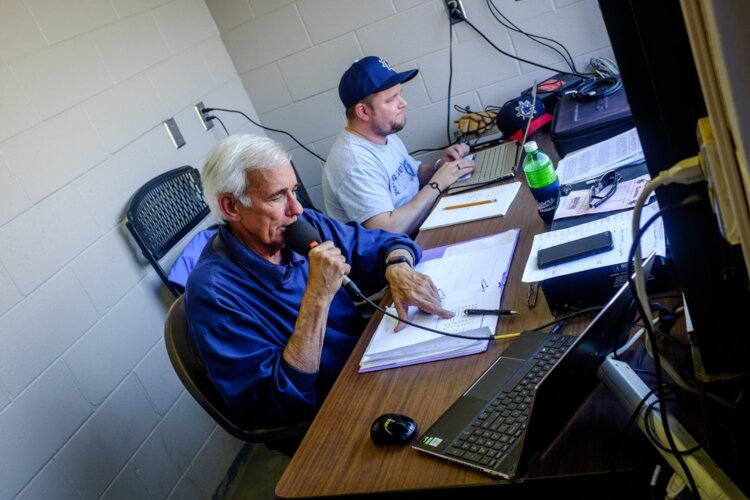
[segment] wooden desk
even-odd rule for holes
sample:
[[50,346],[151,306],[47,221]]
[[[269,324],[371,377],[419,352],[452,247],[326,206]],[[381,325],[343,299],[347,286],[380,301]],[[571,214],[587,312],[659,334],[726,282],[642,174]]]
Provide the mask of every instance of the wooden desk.
[[[358,374],[358,363],[382,314],[378,313],[369,324],[276,488],[277,498],[297,498],[382,493],[414,498],[420,495],[435,497],[437,489],[472,487],[472,494],[499,487],[508,492],[520,487],[559,492],[560,484],[551,482],[552,478],[563,478],[567,486],[578,489],[582,477],[595,478],[606,488],[615,439],[626,425],[628,417],[611,395],[602,387],[591,397],[556,441],[518,482],[499,481],[483,473],[421,453],[408,446],[377,446],[369,438],[369,426],[378,415],[390,412],[406,414],[417,420],[420,432],[427,429],[506,348],[512,340],[492,343],[486,353],[364,374]],[[503,307],[520,311],[519,315],[501,318],[499,332],[514,332],[539,326],[552,318],[541,291],[535,309],[527,308],[527,286],[520,281],[534,235],[547,229],[536,213],[534,200],[526,186],[523,172],[515,176],[523,185],[506,216],[427,231],[418,235],[417,242],[427,248],[453,243],[518,227],[521,231],[503,297]],[[635,428],[623,448],[630,452],[627,456],[618,453],[618,468],[631,469],[650,462],[642,457],[653,456],[653,451]],[[581,331],[585,320],[565,331]],[[618,493],[626,485],[618,482]],[[599,489],[594,496],[606,496]]]

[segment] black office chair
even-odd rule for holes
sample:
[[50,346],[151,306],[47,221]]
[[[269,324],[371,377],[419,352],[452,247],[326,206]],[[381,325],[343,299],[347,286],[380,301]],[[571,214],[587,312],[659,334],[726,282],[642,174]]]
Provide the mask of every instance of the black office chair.
[[190,166],[183,166],[164,173],[149,181],[136,191],[128,204],[126,225],[145,257],[174,296],[178,298],[184,291],[180,287],[168,281],[166,272],[159,262],[184,236],[200,223],[209,213],[209,209],[204,199],[198,170]]
[[183,294],[170,307],[165,324],[165,341],[168,354],[175,371],[185,387],[192,396],[215,421],[226,431],[240,440],[256,443],[263,443],[270,449],[277,450],[291,456],[309,427],[309,422],[274,428],[254,428],[244,423],[242,419],[225,404],[218,391],[205,370],[194,343],[186,320]]

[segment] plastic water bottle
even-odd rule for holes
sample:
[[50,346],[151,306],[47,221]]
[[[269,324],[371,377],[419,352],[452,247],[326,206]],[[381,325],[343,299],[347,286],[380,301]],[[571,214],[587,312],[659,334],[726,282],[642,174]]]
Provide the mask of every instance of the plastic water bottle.
[[527,179],[529,187],[537,203],[537,207],[540,217],[547,223],[551,223],[558,205],[560,192],[558,179],[551,158],[539,149],[535,141],[529,141],[524,144],[524,149],[526,153],[523,163],[523,169]]

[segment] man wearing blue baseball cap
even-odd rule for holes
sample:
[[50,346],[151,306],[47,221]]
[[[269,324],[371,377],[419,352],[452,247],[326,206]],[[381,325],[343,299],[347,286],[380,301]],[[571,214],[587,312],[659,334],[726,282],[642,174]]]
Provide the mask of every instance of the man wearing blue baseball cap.
[[405,110],[407,103],[401,96],[401,84],[413,79],[419,71],[415,69],[398,73],[380,57],[368,56],[353,63],[340,79],[339,96],[346,109],[347,125],[332,147],[323,170],[323,189],[326,210],[329,215],[343,222],[355,221],[369,228],[376,228],[413,235],[425,219],[438,196],[460,177],[473,171],[474,164],[471,160],[462,158],[470,151],[466,144],[455,144],[445,150],[441,158],[434,163],[419,162],[409,155],[403,143],[396,135],[406,124]]

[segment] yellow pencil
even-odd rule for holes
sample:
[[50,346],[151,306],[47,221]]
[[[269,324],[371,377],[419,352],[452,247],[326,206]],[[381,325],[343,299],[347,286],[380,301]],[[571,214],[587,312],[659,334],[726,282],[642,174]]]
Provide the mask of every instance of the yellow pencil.
[[502,334],[498,335],[494,335],[492,338],[495,340],[502,340],[514,338],[521,336],[521,332],[516,332],[514,333]]
[[469,202],[461,204],[451,205],[444,207],[444,210],[449,210],[469,207],[486,204],[497,202],[497,199],[487,199],[489,200],[484,200]]

